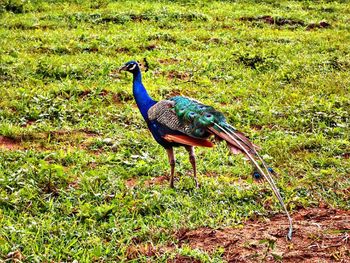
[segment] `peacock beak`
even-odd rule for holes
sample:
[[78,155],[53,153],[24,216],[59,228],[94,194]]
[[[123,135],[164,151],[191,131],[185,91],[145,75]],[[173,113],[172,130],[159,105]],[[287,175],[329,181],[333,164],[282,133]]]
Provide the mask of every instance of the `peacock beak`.
[[110,77],[115,78],[119,78],[119,74],[122,70],[123,71],[127,70],[127,65],[123,65],[122,67],[112,70],[109,74]]
[[118,73],[119,72],[127,70],[127,65],[124,65],[118,69]]

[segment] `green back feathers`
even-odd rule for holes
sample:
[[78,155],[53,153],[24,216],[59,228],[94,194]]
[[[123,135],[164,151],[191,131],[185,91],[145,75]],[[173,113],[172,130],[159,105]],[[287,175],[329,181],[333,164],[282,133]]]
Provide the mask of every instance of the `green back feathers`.
[[211,133],[208,128],[212,127],[219,132],[217,125],[233,130],[233,128],[227,123],[223,114],[215,110],[213,107],[205,105],[197,101],[190,98],[180,96],[176,96],[169,99],[160,101],[153,106],[148,111],[148,116],[150,120],[156,120],[171,129],[179,131],[196,138],[207,138]]
[[171,101],[175,102],[174,110],[180,122],[185,125],[190,125],[191,129],[190,135],[196,137],[202,138],[207,136],[206,128],[212,126],[215,122],[226,127],[226,122],[225,118],[222,113],[216,111],[213,107],[205,105],[195,100],[185,97],[180,96],[176,96],[169,99]]

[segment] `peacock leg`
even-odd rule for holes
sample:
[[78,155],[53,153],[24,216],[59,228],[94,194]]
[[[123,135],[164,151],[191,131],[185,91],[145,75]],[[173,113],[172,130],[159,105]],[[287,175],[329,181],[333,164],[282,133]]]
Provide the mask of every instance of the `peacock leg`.
[[170,149],[166,149],[168,156],[169,163],[171,168],[170,181],[170,187],[173,188],[174,188],[174,179],[175,163],[175,158],[173,148],[168,148]]
[[196,164],[196,160],[195,156],[194,147],[192,146],[187,146],[185,147],[189,154],[189,160],[191,164],[193,169],[193,173],[194,179],[196,186],[196,188],[199,188],[199,184],[197,179]]

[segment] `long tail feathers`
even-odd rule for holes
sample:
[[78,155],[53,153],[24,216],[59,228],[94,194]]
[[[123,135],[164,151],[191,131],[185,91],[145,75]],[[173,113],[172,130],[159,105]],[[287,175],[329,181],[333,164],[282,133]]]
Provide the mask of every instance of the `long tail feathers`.
[[[292,224],[292,219],[281,196],[279,191],[265,162],[256,150],[256,146],[249,141],[244,135],[238,132],[232,127],[228,125],[222,126],[213,122],[214,126],[208,128],[211,132],[225,140],[233,153],[237,153],[242,152],[247,156],[256,168],[261,175],[263,175],[269,184],[284,210],[288,218],[289,224],[289,231],[287,237],[290,241],[292,238],[293,227]],[[259,165],[255,157],[263,164],[263,168]],[[220,131],[216,130],[219,129]]]

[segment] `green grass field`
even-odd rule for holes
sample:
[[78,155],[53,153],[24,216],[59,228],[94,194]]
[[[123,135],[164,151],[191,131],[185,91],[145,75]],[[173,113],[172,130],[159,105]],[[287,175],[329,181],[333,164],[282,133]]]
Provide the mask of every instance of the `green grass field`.
[[[251,177],[252,167],[239,156],[231,156],[223,143],[212,149],[197,149],[200,189],[195,189],[186,150],[177,148],[177,178],[175,190],[163,179],[169,172],[166,152],[153,140],[133,100],[131,75],[123,73],[111,78],[110,73],[127,61],[147,58],[151,69],[143,75],[143,83],[156,100],[179,94],[195,98],[220,110],[226,115],[228,121],[262,147],[262,154],[279,175],[276,180],[288,208],[292,214],[302,208],[323,206],[346,210],[350,210],[350,131],[350,4],[346,1],[217,1],[97,1],[92,4],[88,1],[0,0],[0,260],[18,260],[26,262],[123,262],[164,262],[181,257],[202,262],[225,262],[221,246],[212,252],[178,245],[177,232],[182,229],[244,227],[247,220],[269,218],[283,211],[267,184],[255,182]],[[136,249],[145,244],[159,249],[151,255]]]

